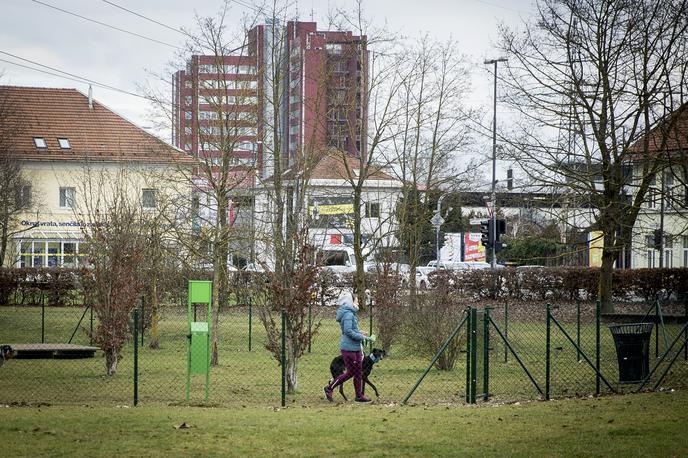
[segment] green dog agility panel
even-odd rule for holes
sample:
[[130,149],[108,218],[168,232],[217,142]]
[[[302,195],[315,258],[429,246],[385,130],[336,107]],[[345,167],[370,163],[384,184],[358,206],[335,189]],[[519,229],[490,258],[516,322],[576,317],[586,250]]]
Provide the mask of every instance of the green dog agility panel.
[[[190,280],[188,290],[188,326],[187,331],[188,343],[186,399],[190,400],[190,387],[192,375],[205,375],[205,399],[207,402],[209,395],[210,353],[210,327],[212,307],[212,281],[196,281]],[[195,321],[194,306],[199,304],[207,307],[206,321]]]
[[212,281],[195,281],[191,280],[189,283],[189,305],[194,304],[206,304],[210,305],[212,301]]

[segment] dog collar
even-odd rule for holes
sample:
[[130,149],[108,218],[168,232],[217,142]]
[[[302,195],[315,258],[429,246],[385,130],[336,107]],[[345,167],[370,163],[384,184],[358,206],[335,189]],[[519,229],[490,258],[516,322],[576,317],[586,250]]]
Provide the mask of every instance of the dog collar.
[[372,363],[376,363],[378,360],[374,355],[372,352],[370,355],[369,353],[369,358],[374,362]]

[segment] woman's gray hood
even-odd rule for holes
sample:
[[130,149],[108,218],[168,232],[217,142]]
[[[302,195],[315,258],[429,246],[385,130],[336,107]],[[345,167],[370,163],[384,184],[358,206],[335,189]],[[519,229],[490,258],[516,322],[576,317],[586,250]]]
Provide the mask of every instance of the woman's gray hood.
[[336,320],[337,322],[341,322],[342,318],[347,314],[349,313],[356,314],[358,310],[352,306],[354,305],[352,304],[342,304],[338,309],[336,313]]

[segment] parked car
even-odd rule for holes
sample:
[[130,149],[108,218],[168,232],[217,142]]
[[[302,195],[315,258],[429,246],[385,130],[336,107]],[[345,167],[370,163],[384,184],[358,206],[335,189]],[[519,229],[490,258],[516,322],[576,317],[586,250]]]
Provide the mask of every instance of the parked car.
[[388,271],[396,273],[401,277],[402,286],[407,288],[410,277],[410,267],[408,264],[400,263],[392,263],[386,264],[374,262],[366,262],[363,269],[367,272],[372,273],[382,272],[385,267],[387,267]]
[[490,268],[490,264],[486,262],[470,261],[440,261],[439,266],[436,260],[432,260],[426,265],[429,267],[444,269],[449,270],[462,270],[479,269]]

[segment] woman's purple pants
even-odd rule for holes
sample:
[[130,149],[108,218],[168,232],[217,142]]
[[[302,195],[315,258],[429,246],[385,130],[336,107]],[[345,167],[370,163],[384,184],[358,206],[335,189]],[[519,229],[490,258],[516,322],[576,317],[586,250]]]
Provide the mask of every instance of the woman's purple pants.
[[330,387],[333,391],[338,386],[353,377],[356,398],[363,398],[362,389],[362,367],[363,355],[362,351],[350,351],[340,350],[343,357],[345,366],[345,371],[341,374],[331,383]]

